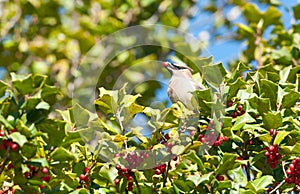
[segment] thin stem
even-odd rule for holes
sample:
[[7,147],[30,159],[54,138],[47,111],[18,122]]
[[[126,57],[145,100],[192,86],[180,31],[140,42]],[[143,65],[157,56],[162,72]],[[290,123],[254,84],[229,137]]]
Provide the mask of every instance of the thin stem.
[[[121,118],[121,114],[122,110],[118,109],[116,113],[116,119],[119,124],[120,127],[122,132],[122,135],[125,135],[125,129],[122,122]],[[127,144],[127,140],[124,140],[124,145],[126,150],[128,148]]]
[[271,191],[270,190],[270,194],[275,193],[277,189],[278,190],[285,182],[285,180],[284,180],[279,184]]
[[166,168],[166,173],[164,174],[163,187],[167,186],[166,185],[167,180],[168,176],[168,174],[170,167],[170,162],[168,162],[167,169]]
[[4,156],[3,162],[2,163],[0,167],[0,176],[4,170],[6,164],[10,154],[9,155],[10,149],[10,147],[8,147]]
[[138,190],[138,193],[140,194],[141,192],[140,185],[139,187],[138,181],[136,177],[134,171],[132,174],[133,178]]

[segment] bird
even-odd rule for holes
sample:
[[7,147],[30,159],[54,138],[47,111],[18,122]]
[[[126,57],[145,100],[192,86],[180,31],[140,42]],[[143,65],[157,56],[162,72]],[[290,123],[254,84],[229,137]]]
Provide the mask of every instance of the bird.
[[191,110],[195,110],[196,107],[193,105],[192,100],[193,94],[191,93],[197,90],[202,90],[205,88],[193,80],[192,75],[192,69],[187,66],[178,64],[173,62],[163,62],[162,65],[170,72],[171,76],[168,87],[168,95],[172,103],[175,103],[179,101],[183,104],[185,105],[185,107]]

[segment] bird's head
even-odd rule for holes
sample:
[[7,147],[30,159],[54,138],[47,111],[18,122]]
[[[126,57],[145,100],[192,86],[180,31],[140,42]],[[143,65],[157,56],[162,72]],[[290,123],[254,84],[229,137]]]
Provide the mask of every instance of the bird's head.
[[186,74],[190,76],[191,76],[191,72],[193,71],[192,69],[184,65],[180,65],[176,63],[172,62],[169,62],[167,61],[162,63],[165,68],[167,68],[168,71],[173,75],[182,74]]

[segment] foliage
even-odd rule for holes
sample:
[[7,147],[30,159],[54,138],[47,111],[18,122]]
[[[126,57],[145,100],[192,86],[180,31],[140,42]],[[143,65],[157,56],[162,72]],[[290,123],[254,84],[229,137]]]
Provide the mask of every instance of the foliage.
[[[247,46],[239,63],[234,64],[230,70],[225,70],[221,63],[215,64],[212,58],[200,58],[201,46],[186,42],[180,37],[172,37],[182,43],[174,46],[190,52],[185,54],[175,51],[175,56],[195,69],[194,79],[198,78],[207,89],[195,91],[193,102],[199,111],[187,110],[181,102],[175,103],[170,107],[151,107],[149,101],[160,86],[148,84],[142,89],[129,93],[126,84],[120,89],[112,89],[116,77],[127,67],[150,60],[157,60],[170,54],[170,49],[151,47],[136,49],[130,49],[114,57],[100,78],[98,95],[93,104],[97,111],[94,113],[75,103],[71,107],[67,98],[71,96],[68,89],[78,75],[77,66],[97,40],[117,30],[151,20],[178,27],[189,17],[188,8],[192,8],[193,1],[131,1],[110,3],[110,1],[30,1],[3,2],[6,9],[1,18],[1,66],[5,67],[10,74],[5,81],[0,80],[0,173],[1,193],[194,193],[274,193],[278,190],[283,193],[300,191],[299,165],[300,161],[300,107],[299,24],[296,23],[287,31],[282,23],[277,1],[266,1],[270,8],[261,12],[256,4],[234,1],[229,6],[238,6],[242,11],[246,23],[237,25],[237,38],[247,41]],[[300,20],[298,5],[293,8],[295,20]],[[171,45],[175,41],[156,39],[163,45]],[[212,13],[217,7],[213,5],[205,10]],[[270,27],[272,36],[267,37],[263,35]],[[149,74],[156,74],[156,68],[149,67]],[[258,63],[257,69],[251,68],[252,60]],[[93,66],[87,62],[82,68],[87,69]],[[72,75],[71,79],[66,79],[66,75]],[[121,44],[128,44],[122,39]]]

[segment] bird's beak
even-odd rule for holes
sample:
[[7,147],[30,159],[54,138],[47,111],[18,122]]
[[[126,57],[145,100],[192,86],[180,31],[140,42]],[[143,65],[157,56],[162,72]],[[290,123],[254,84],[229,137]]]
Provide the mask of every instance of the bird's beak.
[[164,62],[161,64],[165,67],[168,67],[169,65],[169,63],[168,62]]

